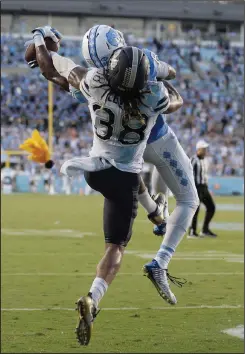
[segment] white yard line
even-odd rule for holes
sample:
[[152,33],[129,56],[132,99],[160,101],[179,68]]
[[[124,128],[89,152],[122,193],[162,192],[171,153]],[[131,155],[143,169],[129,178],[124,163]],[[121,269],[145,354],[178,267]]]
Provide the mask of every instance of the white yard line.
[[[231,222],[212,222],[211,224],[211,228],[213,229],[225,231],[243,231],[244,229],[244,225],[243,223]],[[134,221],[141,223],[149,223],[149,220],[145,219],[137,219]],[[202,223],[198,223],[198,227],[200,228],[202,227]]]
[[[39,272],[35,273],[1,273],[2,276],[94,276],[96,272],[82,272],[62,273],[44,273]],[[178,275],[182,275],[191,276],[189,275],[198,276],[225,276],[244,275],[244,272],[206,272],[179,272]],[[142,276],[144,272],[132,273],[128,272],[124,273],[122,272],[123,273],[118,273],[118,276]]]
[[[231,262],[244,263],[244,255],[242,254],[235,254],[227,252],[220,252],[212,250],[209,251],[201,252],[179,252],[177,251],[174,257],[175,262],[176,261],[184,261],[182,260],[194,261],[198,260],[199,261],[215,261],[213,260]],[[125,254],[131,255],[145,259],[150,259],[155,257],[155,252],[153,251],[128,250],[127,250]]]
[[[217,211],[222,211],[220,210],[236,212],[239,211],[244,211],[244,205],[242,204],[218,204],[220,203],[216,204]],[[200,208],[205,209],[205,207],[202,203]]]
[[77,230],[67,229],[49,229],[45,230],[35,229],[8,229],[2,228],[1,232],[3,236],[16,236],[21,237],[19,236],[31,237],[35,236],[36,237],[55,237],[60,238],[58,237],[78,238],[82,238],[85,236],[93,236],[91,237],[97,236],[96,233],[92,232],[86,232]]
[[[102,308],[102,311],[124,311],[145,310],[176,310],[197,309],[241,309],[245,307],[242,305],[218,305],[214,306],[208,305],[200,305],[198,306],[184,306],[180,307],[176,306],[162,307],[153,307],[149,308],[137,307],[130,307],[106,308]],[[52,307],[54,308],[1,308],[1,311],[76,311],[74,310],[76,309],[72,308]]]
[[6,256],[21,256],[19,257],[26,256],[40,256],[44,257],[49,256],[60,256],[64,257],[64,255],[67,256],[86,256],[86,255],[90,256],[95,254],[91,252],[71,253],[73,252],[67,253],[64,249],[64,251],[63,253],[59,252],[51,252],[33,253],[32,252],[26,253],[19,253],[21,252],[16,253],[12,252],[8,253],[6,251]]
[[237,337],[243,340],[244,340],[244,325],[240,325],[234,328],[230,328],[222,331],[224,333],[232,336]]

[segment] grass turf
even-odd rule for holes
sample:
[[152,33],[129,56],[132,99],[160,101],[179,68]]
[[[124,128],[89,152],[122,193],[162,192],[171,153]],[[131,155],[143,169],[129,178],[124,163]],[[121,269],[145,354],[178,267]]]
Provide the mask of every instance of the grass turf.
[[[76,341],[74,330],[78,315],[72,311],[76,298],[88,292],[98,260],[103,253],[104,245],[102,226],[103,199],[99,196],[84,197],[76,196],[29,195],[11,195],[2,197],[2,313],[2,353],[89,353],[102,352],[123,353],[127,352],[154,353],[236,353],[243,352],[243,340],[222,333],[223,330],[243,324],[243,251],[243,231],[231,231],[223,224],[224,230],[215,230],[220,236],[216,239],[183,240],[178,249],[169,268],[170,274],[187,278],[188,282],[182,289],[170,285],[179,300],[175,308],[163,302],[149,280],[141,275],[141,268],[158,249],[161,239],[152,234],[152,226],[146,219],[145,212],[140,208],[134,227],[134,233],[127,250],[121,270],[101,303],[102,310],[95,323],[92,339],[88,347],[80,347]],[[220,223],[243,223],[243,211],[231,210],[222,210],[218,208],[213,222]],[[217,204],[243,205],[243,198],[236,197],[224,198],[215,198]],[[203,221],[203,209],[198,220]],[[18,309],[13,311],[4,311],[13,308]],[[43,309],[35,312],[30,309]],[[171,200],[171,209],[175,201]]]

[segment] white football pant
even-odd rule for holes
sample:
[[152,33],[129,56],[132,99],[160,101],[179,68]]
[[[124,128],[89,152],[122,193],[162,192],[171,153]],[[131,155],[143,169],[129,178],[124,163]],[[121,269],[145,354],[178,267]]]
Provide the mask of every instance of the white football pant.
[[[191,222],[199,203],[199,199],[195,185],[192,165],[189,158],[185,153],[176,136],[169,126],[168,131],[166,135],[154,142],[147,145],[144,155],[144,161],[154,164],[161,177],[162,181],[155,177],[155,182],[160,183],[158,187],[162,188],[156,191],[167,192],[167,187],[171,190],[176,200],[176,206],[173,212],[168,219],[167,224],[167,231],[164,240],[166,240],[169,246],[174,249],[181,240]],[[176,234],[176,240],[172,243],[169,237],[172,239],[171,234]],[[156,184],[153,188],[156,188]]]

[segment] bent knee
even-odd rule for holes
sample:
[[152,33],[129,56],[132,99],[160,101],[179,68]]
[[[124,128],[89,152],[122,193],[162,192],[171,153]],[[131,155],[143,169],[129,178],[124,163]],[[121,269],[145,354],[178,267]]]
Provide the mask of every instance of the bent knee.
[[189,194],[185,196],[185,198],[182,197],[180,201],[177,197],[176,199],[176,202],[179,204],[184,204],[195,211],[197,210],[200,205],[200,201],[198,195],[199,194],[192,192],[194,193],[189,193]]
[[199,195],[196,195],[192,202],[193,207],[195,210],[195,212],[200,205],[200,200],[198,196]]
[[123,254],[124,252],[125,246],[121,244],[107,243],[106,244],[106,248],[105,252],[108,253],[119,253]]
[[214,213],[216,209],[214,204],[212,204],[209,209],[211,213],[212,211]]

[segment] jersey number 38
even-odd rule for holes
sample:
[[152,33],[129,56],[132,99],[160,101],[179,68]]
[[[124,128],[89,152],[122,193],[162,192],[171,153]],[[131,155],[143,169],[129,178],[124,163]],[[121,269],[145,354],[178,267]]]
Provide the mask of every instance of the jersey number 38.
[[109,140],[109,139],[120,142],[120,143],[125,145],[132,144],[137,144],[141,141],[144,140],[148,117],[142,113],[142,117],[145,120],[142,122],[135,118],[133,118],[126,122],[124,122],[120,119],[116,120],[114,112],[109,108],[103,107],[103,109],[100,105],[94,104],[93,109],[96,115],[95,124],[96,135],[103,140]]

